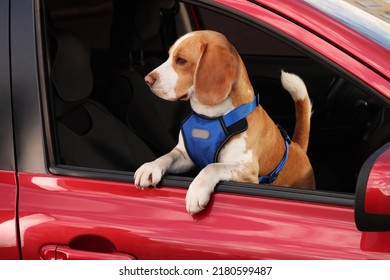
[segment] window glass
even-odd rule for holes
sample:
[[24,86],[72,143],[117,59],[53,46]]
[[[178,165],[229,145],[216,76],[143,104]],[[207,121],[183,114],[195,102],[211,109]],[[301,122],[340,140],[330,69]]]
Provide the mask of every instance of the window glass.
[[[165,60],[167,43],[176,38],[176,31],[186,29],[175,25],[185,21],[171,18],[178,15],[177,6],[167,6],[168,11],[163,19],[161,12],[149,16],[152,11],[160,11],[158,7],[148,8],[144,2],[120,1],[124,6],[114,6],[107,0],[96,3],[92,1],[68,1],[48,0],[51,21],[48,27],[51,77],[52,99],[59,154],[58,164],[110,170],[135,171],[142,163],[153,160],[169,151],[176,145],[182,120],[191,112],[188,103],[165,101],[153,95],[144,81],[145,75]],[[299,52],[287,44],[260,30],[223,14],[195,6],[201,28],[214,30],[224,33],[241,54],[254,89],[260,93],[262,106],[275,122],[283,127],[292,136],[294,132],[295,114],[293,101],[283,88],[280,81],[280,69],[298,74],[306,83],[313,106],[310,142],[308,154],[314,168],[318,189],[354,193],[357,175],[364,160],[386,140],[386,136],[377,139],[377,131],[383,131],[389,117],[388,111],[364,92],[314,59]],[[151,16],[147,26],[144,19]]]
[[293,48],[283,43],[264,32],[262,32],[246,24],[213,11],[203,8],[197,9],[202,28],[214,30],[223,33],[241,54],[252,55],[272,55],[295,56],[301,56],[303,55]]
[[54,1],[50,0],[46,2],[50,12],[50,16],[56,28],[62,28],[66,30],[70,30],[85,39],[91,47],[99,49],[107,49],[109,46],[109,38],[112,13],[112,2],[107,0],[102,0],[94,1],[84,0]]

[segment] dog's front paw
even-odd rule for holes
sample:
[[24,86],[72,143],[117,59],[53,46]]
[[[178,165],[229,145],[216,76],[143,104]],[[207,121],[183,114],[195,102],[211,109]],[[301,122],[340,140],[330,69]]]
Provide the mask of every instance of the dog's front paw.
[[193,215],[200,212],[205,209],[209,201],[214,188],[214,186],[209,186],[206,184],[197,184],[196,179],[190,186],[187,192],[186,197],[186,208],[189,214]]
[[134,175],[134,181],[137,188],[146,188],[152,186],[156,187],[156,185],[160,182],[162,177],[164,173],[164,170],[157,164],[153,161],[154,162],[149,162],[144,164],[140,167],[137,170]]

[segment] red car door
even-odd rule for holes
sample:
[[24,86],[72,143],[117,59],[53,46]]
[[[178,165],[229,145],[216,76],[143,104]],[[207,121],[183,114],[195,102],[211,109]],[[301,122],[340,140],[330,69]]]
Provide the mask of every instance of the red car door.
[[[390,257],[390,253],[387,249],[378,254],[375,249],[366,251],[363,247],[362,233],[356,230],[353,207],[330,204],[331,201],[338,204],[349,204],[353,201],[351,197],[337,196],[325,199],[321,195],[305,196],[298,192],[285,193],[286,198],[275,198],[282,195],[280,190],[268,189],[261,189],[258,196],[220,192],[214,195],[209,207],[202,213],[193,217],[186,213],[184,204],[185,188],[161,187],[154,189],[138,190],[132,183],[59,176],[42,175],[25,173],[19,174],[20,192],[20,222],[23,259],[45,258],[72,259],[110,259],[125,258],[148,259],[373,259]],[[294,196],[315,200],[324,201],[317,203],[294,200]],[[242,192],[249,191],[253,187],[242,185]]]

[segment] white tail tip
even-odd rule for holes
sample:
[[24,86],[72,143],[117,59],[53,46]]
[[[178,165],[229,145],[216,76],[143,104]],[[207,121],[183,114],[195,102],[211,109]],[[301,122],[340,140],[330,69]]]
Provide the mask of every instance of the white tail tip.
[[308,95],[308,93],[305,84],[302,79],[298,76],[294,74],[286,72],[282,70],[281,73],[281,82],[284,88],[289,92],[292,97],[294,101],[304,100]]

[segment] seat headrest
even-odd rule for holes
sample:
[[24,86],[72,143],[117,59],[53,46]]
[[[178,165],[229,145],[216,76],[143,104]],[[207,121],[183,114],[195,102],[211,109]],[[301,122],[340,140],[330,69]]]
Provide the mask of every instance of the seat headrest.
[[161,9],[169,10],[174,6],[175,2],[174,0],[146,0],[142,1],[114,0],[113,10],[113,19],[111,29],[111,47],[116,50],[130,52],[141,50],[145,46],[155,39],[159,34],[161,22]]
[[146,40],[147,39],[155,36],[159,33],[160,29],[161,19],[161,10],[168,10],[174,6],[175,2],[171,0],[165,0],[155,1],[140,1],[138,9],[138,13],[136,14],[135,21],[135,26],[136,30],[142,39]]
[[74,34],[63,30],[57,30],[50,34],[55,42],[56,46],[52,60],[52,80],[57,91],[58,96],[64,101],[70,102],[79,101],[86,98],[91,94],[93,86],[93,77],[90,64],[90,47]]

